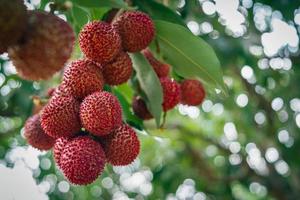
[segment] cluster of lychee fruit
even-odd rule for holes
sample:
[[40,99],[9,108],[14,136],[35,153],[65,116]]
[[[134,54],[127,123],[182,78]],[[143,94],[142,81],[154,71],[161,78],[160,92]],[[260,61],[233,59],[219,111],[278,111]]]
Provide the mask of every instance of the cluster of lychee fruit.
[[62,19],[53,14],[41,11],[27,11],[23,0],[0,0],[0,54],[7,52],[14,65],[15,66],[19,76],[28,80],[38,80],[50,78],[55,73],[61,70],[66,62],[70,57],[73,49],[75,38],[74,32],[69,24]]
[[[174,108],[179,103],[191,106],[196,106],[200,105],[203,101],[206,94],[203,86],[200,81],[193,79],[188,79],[184,80],[179,83],[175,80],[170,78],[169,73],[170,75],[170,66],[155,58],[151,51],[147,48],[142,51],[143,54],[153,68],[156,74],[159,78],[160,82],[163,92],[163,102],[162,106],[164,113]],[[146,103],[141,96],[138,95],[133,98],[132,105],[133,112],[140,118],[144,120],[148,120],[153,118],[152,114],[149,111]]]
[[[74,184],[85,185],[93,182],[101,173],[107,163],[117,166],[127,165],[134,161],[140,152],[140,143],[134,129],[122,121],[122,108],[116,96],[109,92],[103,90],[105,84],[112,86],[123,84],[129,80],[133,72],[132,61],[128,54],[141,51],[153,68],[159,78],[163,91],[163,111],[166,112],[176,106],[179,102],[190,105],[199,105],[203,100],[205,92],[200,82],[196,80],[185,80],[180,84],[169,77],[170,66],[156,59],[148,48],[155,35],[155,27],[150,17],[144,13],[137,11],[126,11],[110,23],[102,21],[93,21],[85,25],[79,34],[79,44],[85,58],[68,63],[64,72],[62,82],[56,89],[49,91],[50,99],[41,111],[28,119],[25,125],[25,136],[29,144],[41,150],[48,150],[52,148],[55,162],[69,181]],[[72,50],[74,39],[72,30],[67,23],[50,14],[43,13],[38,11],[31,11],[27,14],[32,17],[30,21],[32,29],[28,30],[29,37],[21,40],[15,45],[9,48],[9,54],[20,73],[25,77],[35,79],[43,78],[58,70],[55,66],[61,65],[66,61]],[[153,118],[141,96],[135,96],[132,105],[134,113],[144,120]],[[32,53],[31,48],[35,48],[36,52]],[[41,69],[36,69],[37,64]],[[57,47],[55,43],[60,43]]]
[[25,125],[25,136],[29,144],[41,150],[48,150],[53,147],[54,160],[65,176],[71,183],[82,185],[92,183],[101,173],[107,162],[115,166],[128,165],[136,159],[140,150],[140,143],[134,129],[122,121],[122,108],[117,98],[112,93],[102,90],[105,84],[112,86],[124,83],[130,79],[133,69],[131,59],[127,52],[137,52],[147,47],[153,39],[155,30],[153,23],[149,16],[141,12],[133,11],[123,13],[111,24],[101,21],[93,21],[84,26],[79,35],[79,45],[85,57],[68,64],[64,72],[62,83],[55,89],[49,92],[50,99],[41,111],[28,119]]

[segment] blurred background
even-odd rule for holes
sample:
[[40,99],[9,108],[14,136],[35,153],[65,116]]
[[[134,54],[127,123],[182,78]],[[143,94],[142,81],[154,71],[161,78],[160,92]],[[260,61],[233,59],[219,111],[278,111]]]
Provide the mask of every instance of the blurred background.
[[[199,200],[230,199],[248,200],[265,199],[293,200],[300,199],[300,84],[299,36],[300,32],[300,2],[296,0],[239,0],[164,0],[159,2],[177,11],[193,34],[197,35],[213,46],[221,63],[224,74],[224,81],[228,88],[228,98],[218,95],[219,91],[208,94],[206,99],[200,107],[189,107],[180,105],[168,114],[165,129],[156,129],[153,122],[147,122],[144,130],[137,131],[142,143],[142,150],[137,160],[127,167],[106,167],[105,171],[97,181],[86,187],[69,185],[52,161],[52,152],[40,152],[27,145],[23,136],[23,126],[26,119],[32,114],[34,96],[45,96],[49,88],[58,86],[62,74],[57,74],[49,81],[34,82],[24,81],[17,76],[15,69],[5,53],[0,56],[0,200],[89,199],[112,199],[116,200],[135,199]],[[62,18],[69,21],[77,32],[88,19],[76,16],[72,10],[64,12],[55,12]],[[27,9],[37,9],[50,10],[49,1],[32,0],[26,2]],[[118,86],[130,103],[132,97],[132,89],[127,85]],[[74,58],[78,57],[78,49],[74,54]]]

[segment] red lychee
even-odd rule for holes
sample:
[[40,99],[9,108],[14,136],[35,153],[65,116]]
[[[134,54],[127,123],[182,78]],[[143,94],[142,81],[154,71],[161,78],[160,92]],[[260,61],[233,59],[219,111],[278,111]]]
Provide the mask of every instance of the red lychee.
[[125,124],[123,124],[112,132],[111,134],[100,139],[104,149],[107,159],[108,162],[115,166],[118,166],[127,165],[131,163],[135,160],[139,153],[140,149],[140,143],[138,138],[134,130],[129,126]]
[[121,52],[115,59],[114,61],[108,64],[103,67],[103,75],[106,83],[110,85],[118,85],[126,82],[131,76],[133,69],[131,59],[127,53],[123,52]]
[[90,59],[101,64],[104,64],[112,61],[119,53],[121,49],[121,39],[119,35],[113,27],[109,24],[105,22],[99,21],[94,21],[85,25],[85,26],[81,31],[79,35],[79,43],[82,51],[88,59]]
[[201,104],[202,103],[204,99],[206,94],[204,89],[200,81],[196,80],[192,80],[188,79],[190,80],[184,80],[181,84],[181,103],[184,104],[192,106],[196,106]]
[[15,45],[21,37],[26,27],[27,21],[26,6],[24,5],[23,0],[1,0],[0,3],[0,54],[6,52],[8,47],[12,45]]
[[50,78],[53,74],[63,68],[64,65],[71,55],[75,38],[73,30],[69,24],[60,18],[52,14],[39,11],[28,11],[28,26],[25,35],[19,43],[8,50],[9,56],[16,68],[19,75],[23,78],[29,80],[37,80]]
[[64,137],[70,137],[74,135],[79,132],[81,128],[79,116],[79,111],[80,103],[74,98],[70,96],[69,97],[63,96],[53,96],[48,103],[43,109],[41,115],[41,123],[42,127],[46,133],[50,136],[55,138]]
[[55,140],[55,139],[47,135],[41,127],[40,118],[39,114],[36,114],[29,118],[28,118],[25,124],[24,133],[24,135],[28,143],[35,148],[39,149],[40,150],[48,150],[52,148],[54,144]]
[[169,78],[161,78],[160,80],[163,91],[163,103],[162,105],[165,112],[175,107],[180,101],[181,93],[180,89],[180,85],[174,80],[172,80]]
[[85,98],[81,104],[80,109],[80,116],[83,127],[88,131],[95,135],[100,136],[109,134],[112,130],[121,125],[122,121],[122,112],[120,104],[118,100],[115,96],[108,92],[95,92]]
[[87,60],[78,60],[70,63],[64,73],[62,85],[67,93],[79,99],[81,99],[90,94],[96,91],[101,91],[103,87],[104,83],[103,77],[101,72],[98,66],[92,62]]
[[86,185],[91,183],[97,179],[97,178],[102,172],[104,168],[106,160],[104,152],[100,144],[92,139],[88,136],[80,136],[75,138],[68,142],[61,153],[59,163],[60,163],[60,167],[63,173],[70,182],[74,184],[81,185]]
[[142,51],[143,54],[146,58],[150,64],[153,68],[159,78],[167,77],[169,74],[170,70],[170,66],[168,64],[160,62],[161,61],[157,60],[149,49],[146,49]]
[[148,120],[153,118],[153,117],[149,111],[144,100],[139,96],[137,96],[133,98],[132,104],[132,108],[135,115],[144,120]]
[[67,144],[71,139],[71,138],[66,137],[63,137],[56,139],[53,147],[53,156],[56,163],[59,168],[60,168],[60,160],[61,154],[63,150]]
[[136,52],[140,51],[145,48],[150,44],[154,37],[155,32],[155,28],[153,22],[150,17],[146,14],[138,11],[127,11],[118,18],[113,24],[114,26],[118,31],[122,39],[122,45],[124,49],[125,50],[129,52]]

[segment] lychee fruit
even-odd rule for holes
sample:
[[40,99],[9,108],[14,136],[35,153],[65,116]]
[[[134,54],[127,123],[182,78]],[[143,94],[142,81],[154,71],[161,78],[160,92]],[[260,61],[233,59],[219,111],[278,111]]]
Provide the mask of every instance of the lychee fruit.
[[41,112],[41,123],[42,127],[46,133],[50,136],[55,138],[64,137],[70,137],[74,135],[80,131],[81,127],[79,115],[79,110],[80,104],[74,97],[68,96],[70,97],[64,96],[53,96],[48,103]]
[[163,103],[162,105],[165,112],[175,107],[180,101],[181,94],[180,87],[180,86],[176,81],[169,78],[161,78],[160,80],[163,91]]
[[54,99],[52,98],[68,97],[72,95],[68,94],[66,89],[64,85],[60,84],[60,85],[56,87],[52,93],[51,98]]
[[170,70],[170,66],[168,64],[160,62],[161,61],[157,60],[149,49],[146,49],[142,51],[143,54],[146,58],[150,64],[153,68],[155,72],[159,78],[167,77],[169,74]]
[[104,145],[103,146],[107,159],[108,162],[115,166],[120,166],[127,165],[131,163],[135,160],[139,153],[140,149],[140,143],[138,138],[134,130],[129,126],[125,124],[123,124],[112,132],[111,134],[102,138],[100,138],[100,142]]
[[56,88],[57,87],[52,87],[48,89],[46,95],[48,97],[52,97],[54,95]]
[[71,139],[72,138],[65,137],[61,137],[57,139],[56,138],[53,148],[53,156],[56,163],[59,168],[60,168],[60,160],[61,154],[63,150],[67,144]]
[[6,52],[8,47],[12,45],[15,45],[22,35],[26,27],[27,21],[26,7],[23,2],[23,0],[1,0],[0,3],[0,54]]
[[72,183],[78,185],[86,185],[91,183],[96,180],[103,170],[106,162],[105,154],[100,144],[92,139],[88,136],[80,136],[75,138],[68,142],[61,153],[59,162],[60,164],[60,168],[68,180]]
[[121,39],[119,35],[115,29],[109,24],[105,22],[99,21],[93,21],[85,25],[85,26],[81,31],[79,35],[79,43],[82,51],[88,59],[90,59],[101,64],[104,64],[112,61],[119,53],[121,49]]
[[118,85],[124,83],[130,79],[133,69],[131,59],[127,53],[123,52],[121,52],[115,59],[114,61],[108,64],[103,67],[103,75],[106,83],[110,85]]
[[115,96],[108,92],[95,92],[84,99],[80,106],[80,117],[83,127],[88,131],[97,136],[101,136],[109,134],[111,131],[121,125],[122,121],[122,112],[120,104],[118,100]]
[[67,93],[79,99],[81,99],[90,94],[96,91],[101,91],[103,87],[104,83],[103,77],[101,72],[98,66],[92,62],[87,60],[78,60],[70,63],[64,73],[62,85]]
[[188,79],[183,81],[180,86],[181,88],[181,103],[184,104],[192,106],[196,106],[200,105],[203,101],[206,95],[205,91],[200,81]]
[[149,111],[144,100],[139,96],[135,96],[137,97],[134,97],[132,103],[132,107],[134,114],[140,118],[140,119],[147,120],[152,119],[153,117]]
[[28,11],[28,27],[24,36],[18,44],[8,49],[9,56],[15,66],[18,73],[22,78],[29,80],[37,80],[50,78],[53,74],[63,68],[64,65],[71,55],[75,38],[74,33],[70,25],[62,19],[52,14],[39,11]]
[[154,37],[155,32],[155,28],[153,22],[150,17],[146,14],[138,11],[128,11],[124,13],[113,23],[114,26],[118,31],[122,39],[122,45],[124,49],[125,50],[129,52],[136,52],[140,51],[145,48],[150,44]]
[[24,135],[28,143],[35,148],[39,149],[40,150],[48,150],[52,148],[54,144],[55,141],[56,140],[45,133],[41,126],[40,118],[39,114],[36,114],[27,119],[27,120],[25,124],[24,131]]

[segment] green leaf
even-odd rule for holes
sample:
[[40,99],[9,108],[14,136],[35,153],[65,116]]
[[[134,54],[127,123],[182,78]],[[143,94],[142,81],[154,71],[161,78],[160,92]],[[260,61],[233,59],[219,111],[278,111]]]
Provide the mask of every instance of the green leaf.
[[141,53],[130,54],[133,62],[133,66],[136,72],[136,75],[139,82],[141,88],[145,94],[147,98],[147,105],[151,114],[154,116],[156,123],[157,127],[159,127],[162,110],[163,95],[161,86],[158,78],[153,69],[148,62]]
[[201,38],[194,35],[187,29],[179,25],[164,21],[155,21],[156,29],[156,38],[159,44],[159,48],[164,57],[166,61],[172,65],[176,73],[186,78],[199,78],[207,85],[213,88],[213,89],[217,88],[222,90],[226,95],[226,88],[223,81],[221,67],[218,59],[213,49],[203,40]]
[[77,26],[81,28],[84,25],[89,21],[88,11],[83,8],[79,7],[81,6],[74,5],[72,9],[72,15]]
[[105,14],[106,13],[111,9],[107,7],[101,7],[99,8],[89,8],[91,14],[92,20],[101,20]]
[[78,5],[85,7],[103,7],[120,8],[128,8],[128,5],[122,0],[72,0],[72,2]]
[[184,26],[186,26],[180,15],[179,15],[171,9],[165,6],[164,5],[153,0],[134,0],[134,5],[138,6],[140,10],[141,10],[149,14],[153,20],[162,20],[167,21],[178,24]]

